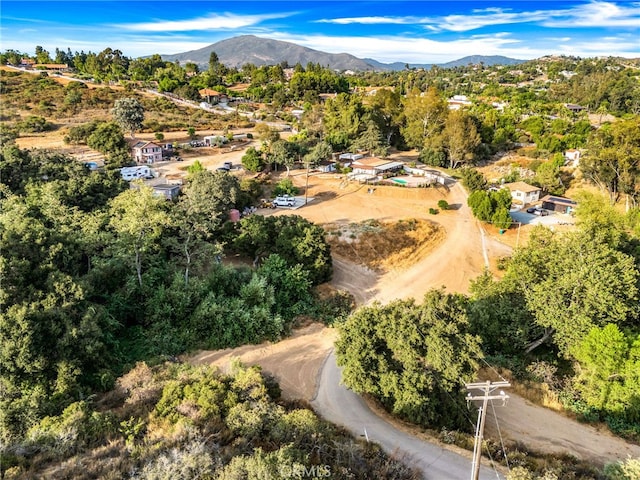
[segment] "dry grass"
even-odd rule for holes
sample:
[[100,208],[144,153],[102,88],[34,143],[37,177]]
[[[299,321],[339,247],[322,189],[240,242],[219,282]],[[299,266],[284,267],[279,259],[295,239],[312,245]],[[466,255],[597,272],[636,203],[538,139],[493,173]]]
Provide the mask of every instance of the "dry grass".
[[425,220],[408,219],[398,221],[394,223],[383,223],[376,220],[370,220],[358,223],[327,226],[328,240],[334,254],[348,258],[377,271],[386,271],[391,269],[406,268],[425,255],[444,238],[444,230],[436,224]]
[[498,381],[504,379],[508,380],[511,384],[510,390],[521,397],[536,405],[540,405],[561,413],[566,416],[572,418],[576,418],[573,414],[565,409],[560,400],[557,393],[545,382],[524,381],[515,379],[511,371],[503,368],[491,369],[485,367],[478,372],[478,379],[485,380]]

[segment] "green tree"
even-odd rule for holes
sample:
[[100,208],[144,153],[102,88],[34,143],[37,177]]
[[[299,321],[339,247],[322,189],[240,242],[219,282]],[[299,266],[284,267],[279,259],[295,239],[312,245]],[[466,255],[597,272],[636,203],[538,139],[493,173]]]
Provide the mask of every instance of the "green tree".
[[78,108],[82,101],[82,92],[77,88],[68,90],[65,96],[64,103],[65,107],[69,109],[73,115],[77,112]]
[[404,107],[405,123],[401,130],[407,145],[420,149],[427,147],[436,148],[442,145],[443,140],[441,134],[444,127],[448,112],[446,102],[441,96],[440,92],[435,88],[429,88],[424,95],[418,91],[412,91],[406,98]]
[[274,288],[274,312],[282,317],[286,322],[290,322],[295,316],[308,312],[312,303],[311,288],[312,284],[308,271],[304,269],[302,265],[298,264],[292,267],[288,265],[284,259],[277,254],[271,254],[264,262],[257,271],[258,275],[265,278],[269,284]]
[[518,250],[510,262],[505,279],[518,285],[537,324],[545,329],[544,334],[528,346],[529,352],[551,338],[564,356],[571,358],[576,347],[592,328],[608,324],[631,325],[640,315],[638,304],[638,279],[640,275],[632,257],[619,251],[601,238],[579,231],[561,236],[540,229],[531,236],[527,247]]
[[326,142],[319,142],[311,148],[311,149],[304,157],[304,164],[314,166],[327,159],[331,157],[333,150],[330,144]]
[[509,210],[503,206],[496,208],[491,218],[491,221],[494,226],[499,229],[505,230],[509,228],[512,223],[512,219],[510,215]]
[[587,178],[609,194],[610,201],[613,205],[618,199],[621,193],[627,195],[627,207],[635,206],[640,192],[640,132],[640,121],[637,117],[627,120],[604,126],[591,134],[587,143],[588,152],[581,160],[581,169]]
[[291,268],[300,263],[310,274],[310,279],[315,286],[331,279],[332,271],[332,265],[330,247],[326,242],[323,229],[301,217],[296,215],[289,215],[265,217],[253,215],[243,218],[238,224],[238,228],[232,239],[233,247],[237,251],[254,259],[256,265],[263,259],[274,253],[285,259]]
[[399,141],[399,131],[402,121],[402,102],[401,95],[397,92],[384,88],[378,90],[374,96],[370,100],[368,104],[373,119],[380,125],[380,129],[385,141],[384,145],[390,145]]
[[86,141],[88,146],[104,154],[112,154],[123,151],[128,151],[127,144],[121,129],[116,123],[110,122],[106,123],[101,123],[96,126],[92,133],[88,136]]
[[205,167],[204,166],[199,160],[195,160],[191,165],[187,167],[187,172],[189,177],[191,177],[199,173],[206,171]]
[[433,428],[442,427],[468,429],[463,383],[473,378],[477,367],[477,360],[481,355],[478,338],[470,334],[466,311],[466,299],[459,295],[450,295],[437,290],[428,292],[419,306],[412,300],[397,300],[387,305],[376,304],[358,309],[339,328],[339,338],[336,344],[337,363],[343,367],[343,380],[348,387],[359,393],[368,393],[378,399],[389,411],[415,423]]
[[127,260],[132,261],[136,274],[138,284],[141,288],[143,284],[142,274],[145,258],[160,250],[159,241],[163,231],[169,223],[169,218],[165,206],[166,202],[161,198],[154,196],[152,188],[140,185],[140,187],[123,192],[111,201],[110,210],[110,225],[116,236],[116,244],[118,248],[118,255]]
[[467,199],[467,203],[471,208],[474,216],[480,220],[486,222],[490,221],[494,214],[494,210],[489,193],[486,191],[478,190],[471,193]]
[[88,254],[87,241],[82,221],[83,215],[77,208],[64,205],[57,196],[55,185],[47,183],[43,186],[32,184],[27,187],[27,197],[11,195],[0,200],[0,264],[2,279],[0,318],[0,384],[4,395],[0,396],[0,437],[5,441],[12,435],[22,432],[42,415],[51,413],[86,393],[88,384],[100,385],[98,378],[113,360],[113,352],[108,346],[115,330],[115,324],[102,307],[90,301],[91,286],[80,277],[85,271],[83,257]]
[[253,147],[248,147],[245,153],[242,157],[241,162],[244,168],[249,171],[254,172],[259,171],[262,167],[262,157],[260,153]]
[[379,127],[370,117],[366,122],[366,128],[351,145],[355,149],[369,151],[372,155],[384,157],[388,154],[388,146],[386,145]]
[[289,176],[290,170],[295,162],[295,157],[293,153],[289,142],[282,140],[277,140],[271,144],[268,157],[274,164],[284,166],[287,170],[287,176]]
[[480,145],[480,137],[478,133],[474,122],[470,116],[461,110],[450,112],[445,122],[444,133],[450,168],[455,168],[461,164],[473,163],[476,148]]
[[561,189],[559,189],[560,183],[560,169],[553,161],[548,161],[543,163],[537,168],[535,180],[545,191],[557,194],[563,193]]
[[520,356],[530,342],[543,334],[543,328],[535,323],[533,315],[528,309],[524,297],[519,290],[517,285],[512,282],[495,280],[489,271],[484,271],[482,275],[473,280],[470,287],[471,295],[468,310],[471,332],[481,337],[483,350],[486,355],[493,355]]
[[198,261],[204,262],[206,258],[220,255],[222,251],[222,245],[217,241],[216,233],[228,215],[230,209],[236,206],[240,191],[240,186],[237,178],[222,172],[205,170],[191,174],[189,180],[172,212],[172,224],[177,226],[178,230],[177,235],[168,238],[169,244],[184,258],[184,281],[188,284],[192,266]]
[[[578,387],[582,397],[589,405],[600,410],[606,410],[610,407],[611,391],[617,385],[626,383],[624,376],[624,366],[629,354],[630,342],[615,324],[608,324],[601,328],[593,327],[579,344],[575,351],[575,356],[580,364],[580,373],[577,379]],[[627,380],[636,380],[637,374]],[[622,410],[625,408],[621,404],[617,409]]]
[[330,99],[325,103],[322,121],[325,133],[324,140],[337,150],[345,150],[356,139],[361,129],[362,118],[364,113],[364,109],[361,99],[357,96],[341,93],[334,99]]
[[462,178],[464,187],[471,193],[478,190],[486,190],[488,183],[485,177],[477,170],[473,168],[468,167],[464,167],[461,171]]
[[41,46],[36,46],[35,49],[35,59],[37,64],[48,64],[52,63],[52,60],[48,51],[44,50],[45,49]]
[[115,101],[112,113],[115,122],[125,131],[130,132],[131,138],[134,138],[136,131],[141,129],[144,119],[144,109],[141,103],[135,98],[122,98]]

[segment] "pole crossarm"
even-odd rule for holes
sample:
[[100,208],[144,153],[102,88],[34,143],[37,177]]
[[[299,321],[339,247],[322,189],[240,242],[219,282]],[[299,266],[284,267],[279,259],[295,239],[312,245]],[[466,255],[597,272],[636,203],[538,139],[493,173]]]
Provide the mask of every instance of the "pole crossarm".
[[473,457],[472,465],[471,480],[478,480],[480,467],[482,443],[487,407],[489,400],[503,400],[504,403],[509,397],[502,391],[496,395],[492,394],[497,390],[502,388],[511,387],[510,383],[506,381],[500,381],[496,382],[486,381],[487,382],[468,383],[465,387],[469,390],[480,390],[484,394],[475,396],[470,393],[467,396],[467,401],[482,400],[482,405],[478,411],[478,419],[476,427]]

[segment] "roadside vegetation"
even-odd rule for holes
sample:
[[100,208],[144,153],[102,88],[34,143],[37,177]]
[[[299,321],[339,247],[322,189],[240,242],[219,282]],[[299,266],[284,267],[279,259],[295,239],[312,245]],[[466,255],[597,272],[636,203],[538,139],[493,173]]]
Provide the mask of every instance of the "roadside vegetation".
[[[337,354],[349,386],[376,399],[384,408],[404,419],[439,432],[448,443],[466,443],[469,425],[462,386],[486,361],[518,382],[542,385],[551,402],[589,422],[601,422],[627,440],[640,442],[640,99],[637,60],[545,58],[515,67],[472,65],[455,68],[341,75],[318,65],[294,65],[288,81],[283,66],[227,68],[212,54],[208,68],[164,62],[158,55],[134,60],[107,48],[98,54],[56,51],[55,62],[72,64],[79,81],[0,70],[0,92],[3,98],[0,134],[0,226],[2,285],[0,300],[0,429],[2,470],[26,478],[54,462],[72,478],[76,475],[151,478],[161,470],[228,479],[275,467],[277,461],[320,466],[314,452],[330,451],[333,478],[413,478],[413,474],[372,448],[319,421],[312,413],[284,404],[254,369],[240,369],[233,375],[216,377],[204,370],[162,363],[194,348],[217,349],[281,338],[303,317],[338,325]],[[392,226],[368,221],[328,231],[298,216],[249,216],[232,225],[228,212],[258,204],[264,193],[260,181],[192,167],[184,190],[176,203],[159,200],[144,185],[130,190],[117,170],[131,161],[125,134],[183,131],[195,139],[198,130],[215,129],[232,136],[231,129],[252,127],[254,118],[282,122],[296,127],[290,135],[261,123],[252,130],[260,144],[247,149],[241,163],[250,172],[314,167],[337,152],[363,150],[383,157],[392,151],[417,149],[421,163],[461,176],[475,217],[508,230],[511,197],[487,189],[493,184],[525,180],[556,196],[586,185],[603,194],[578,194],[577,227],[568,233],[539,229],[531,233],[528,243],[502,262],[499,278],[487,273],[473,281],[470,296],[431,291],[423,299],[363,307],[351,315],[352,302],[347,292],[320,298],[314,288],[332,278],[331,253],[355,252],[360,262],[376,270],[389,265],[359,254],[358,244],[400,265],[409,252],[422,254],[442,233],[430,223],[407,219]],[[14,139],[61,129],[68,144],[86,145],[105,155],[105,168],[93,172],[60,152],[19,150]],[[561,465],[523,461],[511,478],[539,478],[547,473],[558,478],[634,478],[635,460],[600,470],[581,464],[570,471]],[[213,88],[229,96],[235,111],[222,115],[172,101],[200,102],[200,88]],[[526,162],[512,163],[500,178],[488,179],[478,170],[507,152],[517,152]],[[565,165],[563,151],[582,148],[585,153],[578,168]],[[465,94],[473,101],[469,108],[449,110],[446,98]],[[225,267],[224,256],[238,254],[252,267]],[[0,63],[18,64],[23,53],[8,51],[0,55]],[[295,186],[284,179],[273,191],[289,194]],[[96,471],[77,472],[78,458],[95,466]],[[41,62],[55,61],[40,47],[35,54]],[[120,116],[126,103],[140,114]],[[586,107],[580,113],[567,107],[571,103]]]
[[[232,372],[224,375],[210,368],[168,363],[152,367],[139,362],[132,370],[117,380],[116,387],[97,404],[87,401],[78,401],[65,408],[61,415],[46,417],[29,428],[22,440],[3,452],[3,462],[13,466],[3,469],[3,479],[34,478],[42,475],[76,479],[113,478],[147,479],[166,478],[176,479],[297,478],[304,476],[341,479],[358,478],[393,478],[401,480],[416,480],[420,476],[397,459],[390,457],[374,444],[354,439],[342,430],[322,420],[305,406],[282,402],[277,384],[262,375],[256,367],[249,368],[236,364]],[[49,465],[55,462],[55,474]]]

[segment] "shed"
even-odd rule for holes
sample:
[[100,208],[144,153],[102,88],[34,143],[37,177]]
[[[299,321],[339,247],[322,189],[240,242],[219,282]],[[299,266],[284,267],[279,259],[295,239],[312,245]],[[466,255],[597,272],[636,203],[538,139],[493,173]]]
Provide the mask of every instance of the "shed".
[[335,171],[336,169],[336,163],[335,161],[327,160],[323,160],[318,163],[314,168],[315,170],[326,173],[330,173]]
[[163,197],[167,200],[172,200],[176,199],[180,191],[181,186],[176,184],[159,184],[154,186],[153,187],[153,191],[154,195]]
[[552,211],[564,213],[570,213],[574,211],[577,206],[577,202],[567,198],[555,196],[548,195],[542,198],[542,208]]
[[565,165],[570,165],[573,167],[577,167],[579,164],[581,153],[579,150],[575,149],[570,149],[564,152],[564,156],[566,160]]
[[235,209],[231,209],[229,212],[229,220],[234,223],[238,222],[240,219],[240,214],[239,210]]
[[219,146],[224,144],[228,142],[228,138],[222,135],[211,135],[209,136],[205,136],[203,139],[205,143],[205,145],[210,146]]

